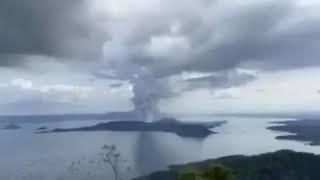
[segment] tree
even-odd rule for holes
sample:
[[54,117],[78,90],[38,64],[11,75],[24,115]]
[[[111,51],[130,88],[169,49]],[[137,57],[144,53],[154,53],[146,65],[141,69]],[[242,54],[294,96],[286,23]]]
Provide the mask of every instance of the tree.
[[221,165],[212,165],[208,167],[207,168],[196,171],[194,170],[190,171],[182,171],[179,175],[179,180],[232,180],[233,178],[232,174],[230,170]]
[[[84,157],[80,160],[74,161],[68,168],[68,172],[71,177],[71,178],[84,179],[101,179],[101,175],[105,173],[105,167],[103,166],[107,165],[111,170],[114,176],[114,180],[121,180],[120,176],[121,172],[120,173],[121,169],[119,166],[123,166],[127,161],[123,159],[121,155],[117,149],[115,145],[105,145],[101,147],[101,151],[98,156],[97,159],[86,158]],[[111,179],[108,173],[106,174],[107,179]],[[127,167],[126,171],[130,171],[129,167]]]
[[120,155],[121,155],[117,150],[116,146],[115,145],[107,146],[109,145],[104,145],[102,148],[103,152],[100,153],[100,154],[102,157],[103,162],[109,165],[110,165],[111,168],[114,174],[114,178],[115,180],[119,180],[118,164],[120,159]]
[[207,180],[231,180],[233,179],[232,174],[230,170],[221,165],[211,165],[213,166],[209,166],[203,173],[202,176]]

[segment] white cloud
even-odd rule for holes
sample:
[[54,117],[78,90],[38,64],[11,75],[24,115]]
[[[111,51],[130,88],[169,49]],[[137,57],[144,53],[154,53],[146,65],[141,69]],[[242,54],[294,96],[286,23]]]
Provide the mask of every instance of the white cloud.
[[258,78],[252,82],[235,88],[232,88],[215,91],[205,90],[195,90],[184,94],[171,100],[162,102],[162,107],[163,111],[175,113],[183,113],[187,112],[192,113],[238,113],[259,112],[263,113],[274,112],[305,112],[320,111],[320,95],[318,91],[320,88],[320,68],[304,68],[304,69],[281,72],[263,73],[259,73]]
[[239,89],[237,88],[231,88],[227,89],[214,91],[212,93],[212,97],[215,99],[225,99],[223,100],[232,99],[236,99],[241,97],[241,93]]
[[32,88],[32,84],[33,85],[31,81],[23,79],[15,79],[11,81],[11,85],[14,86],[24,89],[28,89]]
[[84,83],[80,81],[78,83],[70,84],[55,84],[49,81],[45,85],[44,81],[40,81],[36,75],[37,83],[32,83],[33,79],[28,80],[24,79],[15,79],[6,84],[5,82],[0,84],[0,114],[33,114],[62,113],[81,113],[100,112],[113,111],[127,109],[131,109],[129,101],[132,95],[131,91],[127,84],[122,87],[116,88],[118,89],[108,87],[108,82],[103,81],[99,82]]
[[[189,40],[182,36],[175,36],[161,35],[163,36],[159,36],[151,37],[150,42],[147,44],[146,49],[147,53],[151,56],[158,57],[164,57],[169,58],[173,56],[185,55],[189,50],[190,52],[190,45]],[[175,31],[177,30],[172,30]]]

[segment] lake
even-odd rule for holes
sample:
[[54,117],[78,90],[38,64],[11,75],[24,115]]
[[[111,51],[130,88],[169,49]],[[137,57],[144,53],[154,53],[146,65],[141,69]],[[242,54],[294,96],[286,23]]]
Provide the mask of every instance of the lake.
[[[35,133],[36,129],[44,126],[50,128],[68,128],[92,125],[106,121],[89,119],[87,120],[62,120],[51,122],[42,121],[40,122],[29,122],[27,120],[18,124],[23,128],[16,130],[0,130],[0,179],[13,180],[38,180],[89,179],[112,179],[112,175],[109,167],[105,164],[97,164],[100,158],[99,154],[103,145],[115,145],[121,154],[122,160],[119,166],[121,170],[121,175],[125,179],[152,172],[152,171],[164,169],[169,165],[196,161],[229,155],[240,154],[251,155],[283,149],[288,149],[299,151],[311,152],[320,154],[320,146],[309,146],[301,142],[278,140],[274,139],[278,135],[287,133],[274,132],[266,129],[270,121],[289,120],[278,118],[258,118],[201,116],[180,117],[181,120],[190,121],[200,120],[203,121],[228,120],[228,123],[213,130],[219,133],[210,136],[202,140],[197,139],[183,138],[171,133],[151,133],[129,132],[108,132],[104,131],[96,132],[75,132],[61,133],[39,134]],[[4,121],[0,121],[0,125],[5,124]],[[71,167],[72,161],[75,165]]]

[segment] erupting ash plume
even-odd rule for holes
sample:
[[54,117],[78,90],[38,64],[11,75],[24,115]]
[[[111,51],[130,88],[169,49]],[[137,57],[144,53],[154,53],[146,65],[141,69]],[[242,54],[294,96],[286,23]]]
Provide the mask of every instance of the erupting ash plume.
[[137,76],[134,80],[130,81],[133,83],[133,93],[134,95],[132,99],[133,105],[134,103],[135,110],[138,115],[139,119],[141,119],[149,122],[154,120],[158,120],[160,113],[157,107],[157,105],[160,99],[160,95],[158,91],[159,88],[161,88],[157,82],[157,80],[151,75],[153,74],[145,74],[143,75]]
[[157,107],[158,103],[161,98],[169,96],[170,91],[166,83],[156,78],[152,72],[146,67],[138,64],[134,62],[132,51],[124,45],[120,43],[115,43],[112,41],[105,43],[104,50],[104,59],[108,68],[113,70],[106,74],[107,78],[112,78],[116,79],[130,82],[132,85],[133,98],[131,99],[135,109],[134,110],[139,118],[141,120],[150,122],[151,121],[158,120],[160,117],[160,113]]
[[[180,78],[175,79],[172,75],[168,74],[164,76],[159,75],[157,70],[152,63],[158,63],[155,65],[159,65],[161,61],[153,61],[153,59],[147,59],[148,57],[141,55],[139,50],[130,47],[124,42],[120,40],[112,40],[105,42],[103,50],[104,60],[102,68],[110,71],[106,71],[98,75],[104,78],[128,82],[132,85],[133,98],[131,99],[138,117],[141,120],[148,122],[161,119],[161,115],[157,106],[160,100],[164,98],[169,98],[173,96],[181,94],[182,92],[202,88],[210,89],[229,88],[234,86],[243,84],[254,79],[256,74],[246,70],[229,70],[212,73],[200,73],[196,76],[190,75],[185,78],[180,73]],[[175,76],[179,77],[179,74]]]

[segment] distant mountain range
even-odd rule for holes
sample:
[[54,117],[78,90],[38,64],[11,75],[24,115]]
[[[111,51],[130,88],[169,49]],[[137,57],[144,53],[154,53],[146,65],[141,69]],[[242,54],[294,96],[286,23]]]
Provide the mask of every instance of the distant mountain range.
[[72,114],[52,115],[34,115],[4,116],[0,116],[0,121],[6,121],[20,123],[27,123],[48,122],[56,121],[71,120],[101,120],[99,119],[107,120],[138,120],[138,117],[135,112],[131,111],[127,111],[129,112],[113,112],[102,114]]
[[[91,120],[89,119],[95,120],[99,119],[108,120],[123,120],[128,121],[135,120],[139,120],[137,114],[133,111],[126,111],[122,112],[114,112],[102,113],[72,114],[46,115],[14,115],[0,116],[0,121],[13,121],[18,123],[23,122],[23,123],[30,122],[28,123],[43,122],[47,122],[67,120]],[[266,118],[284,118],[307,119],[311,119],[320,118],[320,113],[312,112],[306,113],[236,113],[214,114],[204,114],[207,116],[222,116],[220,117],[226,116],[245,117]],[[190,116],[196,116],[196,114],[192,115]]]

